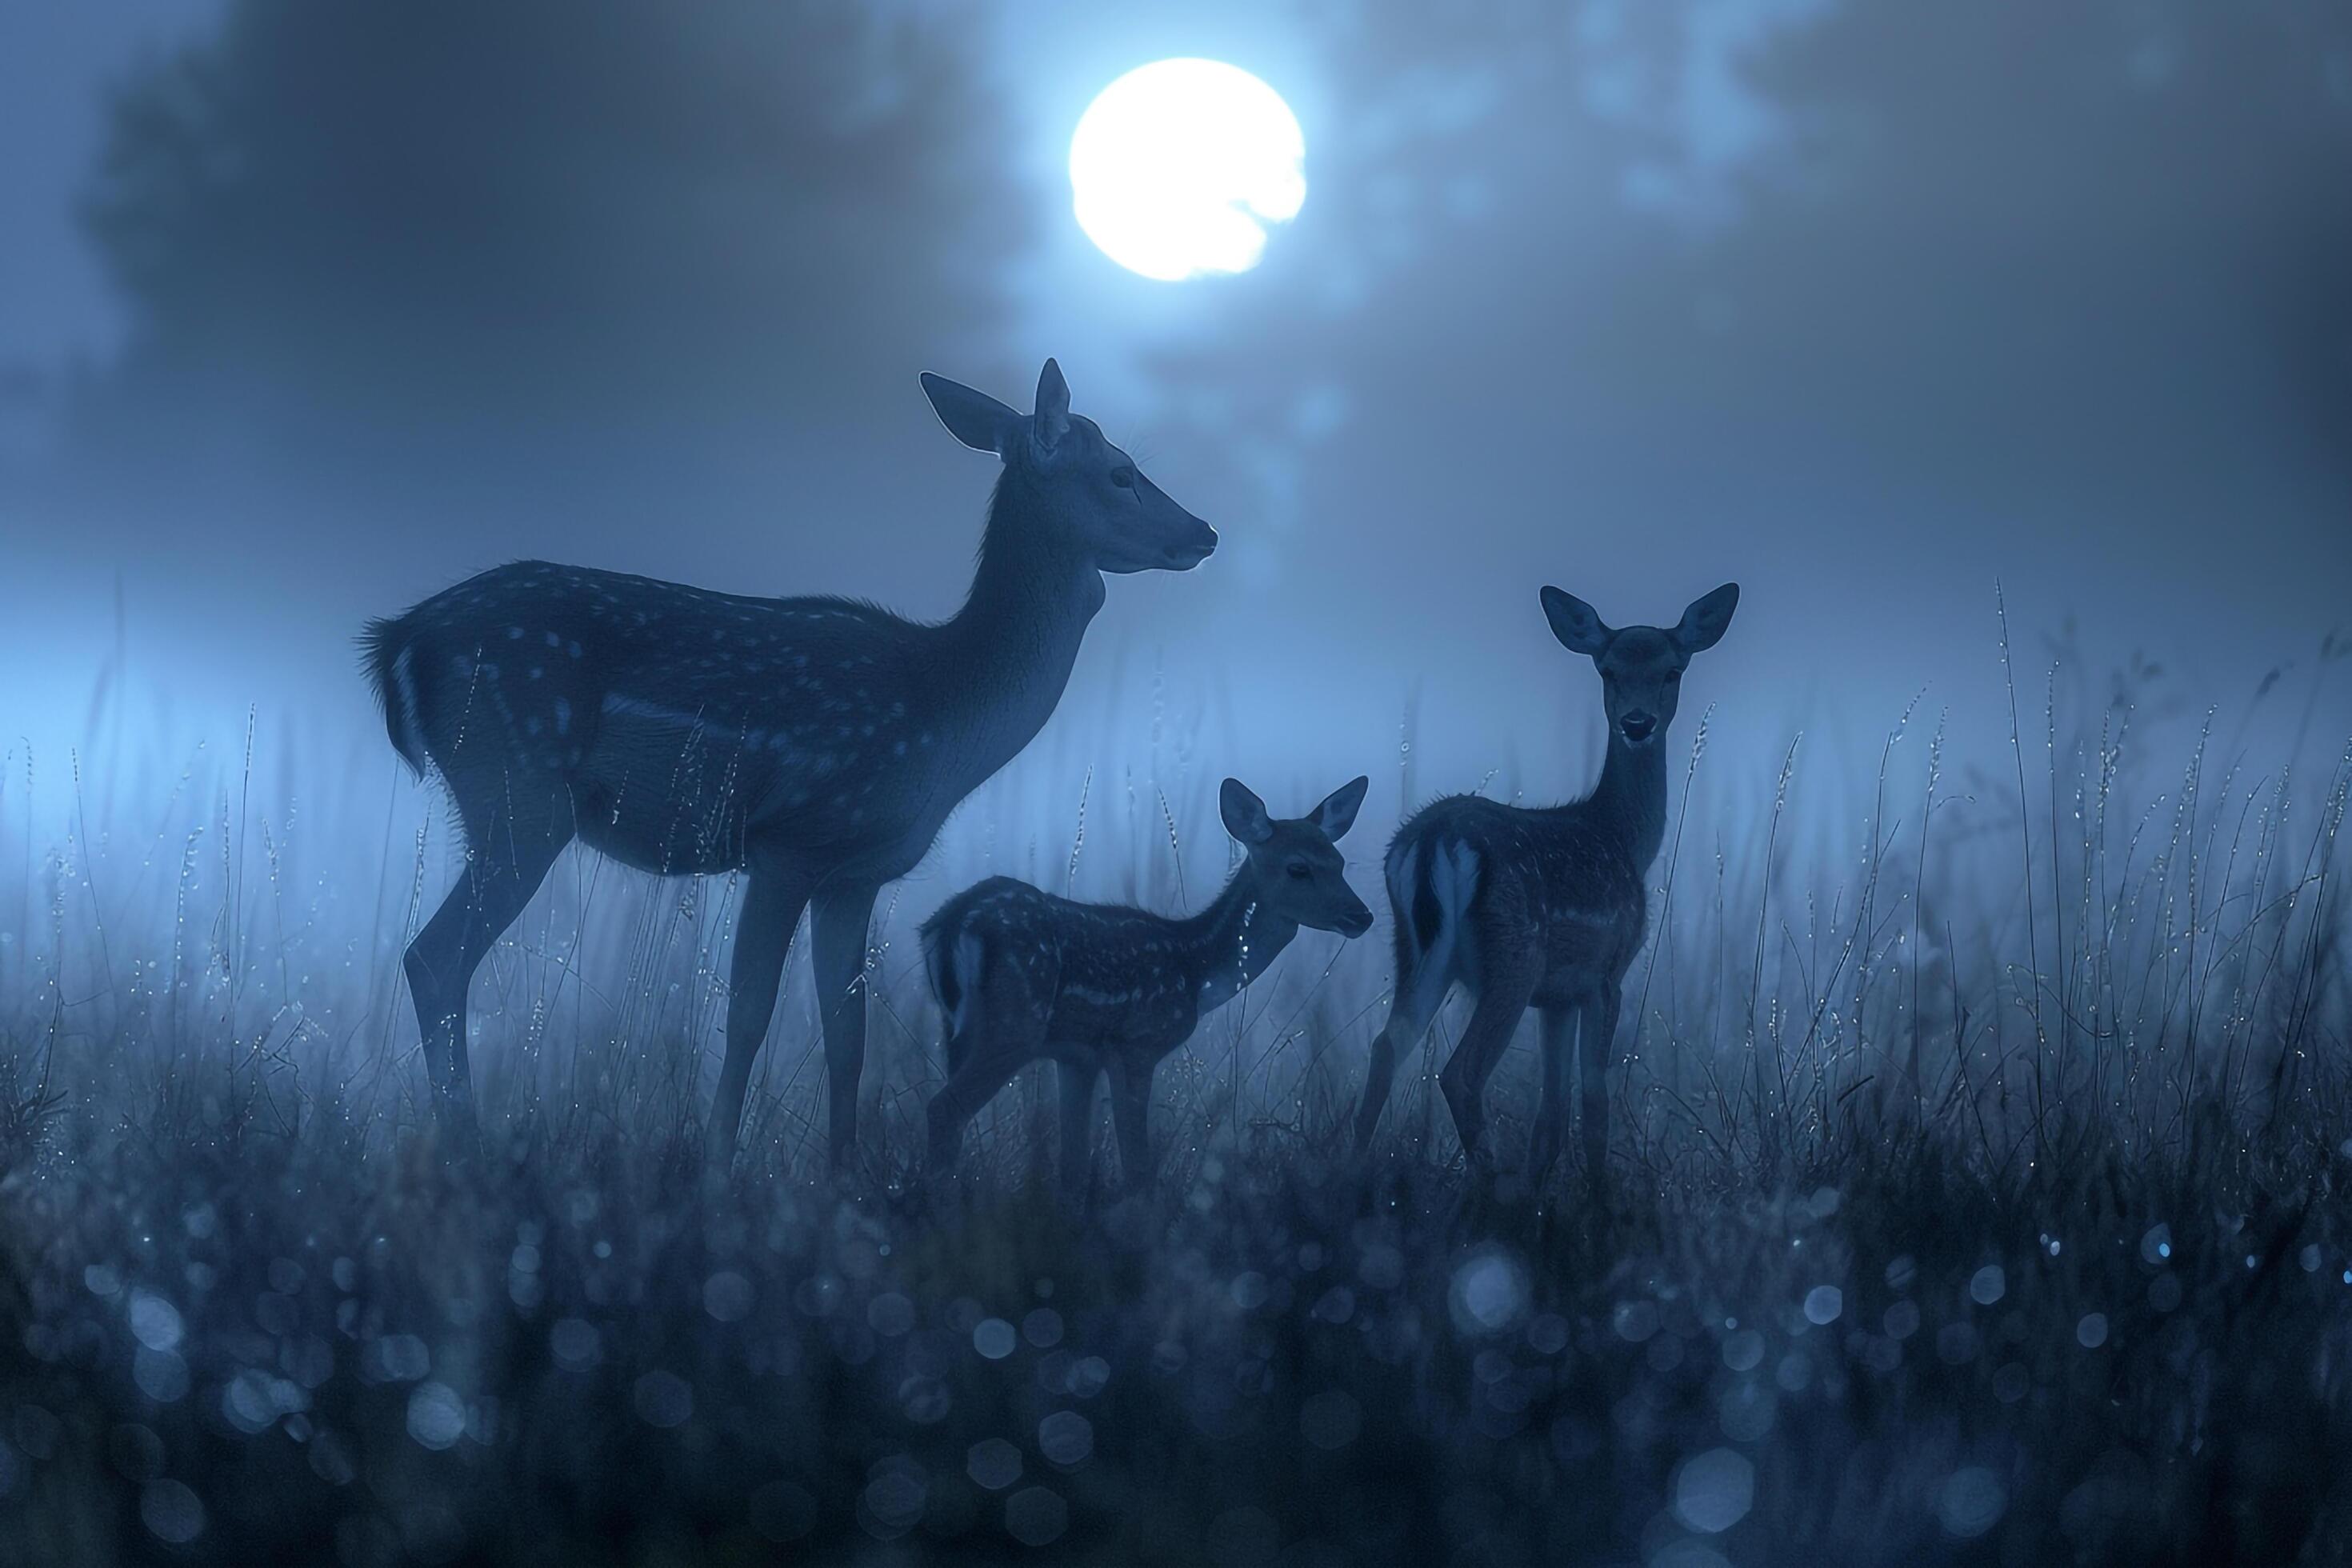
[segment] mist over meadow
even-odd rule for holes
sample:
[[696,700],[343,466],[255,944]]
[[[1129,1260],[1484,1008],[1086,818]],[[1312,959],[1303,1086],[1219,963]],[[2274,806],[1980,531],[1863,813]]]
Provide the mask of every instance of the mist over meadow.
[[[394,4],[125,4],[0,21],[0,1540],[25,1561],[1004,1561],[1614,1563],[2331,1561],[2344,1532],[2352,1082],[2338,835],[2352,779],[2352,21],[2312,4],[1908,7],[1870,0],[1128,5]],[[752,595],[844,594],[931,621],[963,601],[997,465],[943,431],[916,378],[939,372],[1026,410],[1049,355],[1086,415],[1222,539],[1198,571],[1115,576],[1054,717],[877,906],[857,1157],[833,1176],[807,934],[795,942],[725,1190],[698,1180],[744,879],[659,879],[571,849],[473,984],[480,1163],[443,1167],[401,952],[470,862],[444,792],[395,759],[353,643],[361,626],[499,563],[535,557]],[[1604,755],[1601,681],[1548,627],[1537,589],[1559,584],[1618,624],[1659,624],[1719,582],[1741,584],[1737,623],[1690,670],[1667,747],[1668,824],[1611,1063],[1612,1195],[1521,1167],[1539,1070],[1532,1020],[1506,1054],[1489,1100],[1500,1165],[1466,1158],[1436,1084],[1465,1005],[1410,1054],[1370,1158],[1347,1135],[1396,974],[1381,852],[1402,818],[1445,793],[1542,805],[1582,795]],[[922,1170],[923,1111],[946,1067],[916,924],[984,875],[1173,912],[1202,907],[1240,861],[1217,805],[1227,774],[1293,816],[1360,773],[1371,788],[1341,851],[1379,926],[1355,942],[1312,930],[1159,1069],[1148,1173],[1100,1151],[1082,1192],[1055,1192],[1052,1071],[1029,1068],[978,1118],[943,1191]],[[1070,221],[1069,131],[1095,91],[1137,62],[1187,54],[1234,61],[1280,89],[1305,133],[1307,203],[1248,273],[1168,285],[1120,271]]]

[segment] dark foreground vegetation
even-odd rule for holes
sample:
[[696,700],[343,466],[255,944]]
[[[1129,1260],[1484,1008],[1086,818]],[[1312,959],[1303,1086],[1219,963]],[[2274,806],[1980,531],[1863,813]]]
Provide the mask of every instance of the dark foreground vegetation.
[[[182,817],[85,809],[53,849],[1,868],[0,1339],[0,1563],[903,1563],[1653,1564],[2332,1563],[2352,1539],[2352,1073],[2336,853],[2346,769],[2304,786],[2193,754],[2141,788],[2117,733],[2062,746],[2045,772],[1942,785],[1939,745],[1866,785],[1858,858],[1796,826],[1790,773],[1741,826],[1692,750],[1613,1079],[1612,1196],[1465,1166],[1429,1080],[1448,1033],[1408,1071],[1368,1166],[1341,1157],[1364,1039],[1380,1018],[1382,955],[1369,942],[1307,946],[1162,1069],[1150,1193],[1124,1197],[1107,1151],[1087,1194],[1050,1191],[1050,1084],[1023,1079],[981,1119],[953,1182],[926,1189],[913,1166],[937,1036],[894,909],[881,929],[867,1143],[848,1179],[824,1177],[807,998],[772,1042],[732,1181],[707,1191],[697,1166],[731,889],[565,876],[492,962],[477,1063],[491,1146],[456,1171],[437,1159],[391,955],[439,882],[423,837],[414,875],[376,868],[384,806],[248,805],[235,776]],[[1031,852],[1027,873],[1182,906],[1171,827],[1207,817],[1197,790],[1136,790]],[[1523,1149],[1533,1071],[1520,1050],[1495,1087],[1496,1145]],[[1139,845],[1124,889],[1076,847]],[[996,842],[1003,798],[979,802],[964,844]]]
[[1037,1187],[989,1172],[920,1215],[884,1194],[762,1180],[706,1203],[691,1175],[691,1142],[586,1137],[455,1180],[409,1156],[371,1161],[328,1132],[293,1143],[247,1130],[160,1149],[126,1138],[100,1166],[16,1176],[8,1188],[0,1525],[11,1562],[887,1562],[945,1556],[1096,1563],[2329,1562],[2352,1531],[2341,1477],[2352,1447],[2343,1191],[2352,1159],[2276,1130],[2254,1147],[2202,1106],[2176,1152],[2136,1161],[2091,1127],[2054,1128],[2048,1157],[1999,1177],[1941,1129],[1889,1128],[1769,1187],[1699,1177],[1628,1184],[1607,1211],[1395,1156],[1361,1180],[1270,1136],[1209,1163],[1183,1191],[1070,1211]]

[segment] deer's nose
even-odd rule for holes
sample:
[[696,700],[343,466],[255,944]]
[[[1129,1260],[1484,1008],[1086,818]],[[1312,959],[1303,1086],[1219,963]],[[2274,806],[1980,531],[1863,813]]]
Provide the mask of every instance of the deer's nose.
[[1184,569],[1199,564],[1215,551],[1219,542],[1217,531],[1208,524],[1196,519],[1188,537],[1173,548],[1171,553]]
[[1634,710],[1622,715],[1620,721],[1620,730],[1630,742],[1638,743],[1648,739],[1656,728],[1656,717],[1645,711]]
[[1339,929],[1344,937],[1352,938],[1362,935],[1370,929],[1373,923],[1373,917],[1368,908],[1359,904],[1357,908],[1344,916]]

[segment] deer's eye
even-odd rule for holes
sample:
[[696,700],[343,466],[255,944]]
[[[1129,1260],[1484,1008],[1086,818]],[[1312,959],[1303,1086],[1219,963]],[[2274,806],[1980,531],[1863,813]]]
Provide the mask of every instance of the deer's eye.
[[1311,869],[1302,862],[1291,862],[1286,868],[1288,878],[1297,880],[1306,880],[1311,877]]
[[1111,484],[1115,487],[1123,489],[1132,489],[1135,486],[1137,476],[1136,470],[1130,467],[1122,467],[1113,470],[1109,477]]

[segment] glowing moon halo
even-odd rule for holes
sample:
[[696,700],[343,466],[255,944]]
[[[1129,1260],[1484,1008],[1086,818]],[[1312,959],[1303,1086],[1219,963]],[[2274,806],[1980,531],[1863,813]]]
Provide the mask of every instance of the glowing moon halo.
[[1305,198],[1303,132],[1288,107],[1270,86],[1240,68],[1203,58],[1170,58],[1139,68],[1112,81],[1089,105],[1074,132],[1069,158],[1075,215],[1082,230],[1108,258],[1135,273],[1163,281],[1249,270],[1263,257],[1268,225],[1286,222],[1297,214]]

